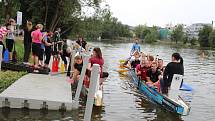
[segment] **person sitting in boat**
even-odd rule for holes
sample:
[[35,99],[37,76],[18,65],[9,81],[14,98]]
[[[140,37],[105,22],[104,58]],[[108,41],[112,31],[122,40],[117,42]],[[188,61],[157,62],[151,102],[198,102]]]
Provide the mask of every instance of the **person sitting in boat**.
[[148,61],[149,61],[148,65],[149,63],[148,67],[152,67],[151,66],[154,61],[154,57],[150,55],[148,55]]
[[184,75],[184,72],[183,59],[179,53],[173,53],[172,56],[172,62],[168,63],[166,67],[165,68],[163,76],[163,78],[160,82],[161,86],[161,90],[163,94],[168,93],[168,88],[171,86],[173,75],[176,74]]
[[159,85],[161,77],[161,73],[157,68],[157,63],[155,62],[153,62],[150,69],[147,70],[146,74],[147,78],[146,76],[147,82],[147,84],[151,85],[149,86],[154,86],[158,87],[158,91],[159,89],[159,87],[160,83]]
[[100,65],[100,73],[101,75],[100,76],[102,77],[102,69],[104,62],[104,58],[103,60],[101,49],[97,47],[93,49],[93,54],[91,58],[89,60],[88,68],[91,72],[93,64],[96,64]]
[[74,61],[74,66],[73,70],[72,79],[74,82],[77,82],[80,78],[81,71],[83,66],[83,60],[81,56],[80,55],[76,55],[78,56],[75,56]]
[[136,75],[141,77],[141,81],[142,80],[146,81],[146,76],[147,78],[146,73],[149,68],[148,67],[148,60],[144,58],[142,58],[141,63],[137,65],[136,70]]
[[135,51],[133,55],[134,55],[134,59],[132,58],[129,62],[128,60],[128,64],[124,66],[127,68],[131,69],[135,69],[138,64],[140,64],[140,55],[138,51]]
[[130,53],[131,56],[135,51],[141,52],[139,43],[139,39],[136,38],[134,44],[133,43]]
[[[99,69],[100,73],[100,78],[103,78],[104,77],[102,68],[104,63],[104,58],[103,60],[101,49],[97,47],[93,49],[93,54],[92,56],[89,60],[89,62],[86,73],[87,76],[84,77],[91,77],[90,76],[90,72],[91,74],[93,64],[98,64],[100,67],[100,71]],[[88,79],[90,78],[85,78],[84,81],[84,83],[85,87],[89,87],[90,80]],[[102,82],[99,83],[102,84]]]
[[162,72],[163,72],[165,67],[164,68],[163,61],[163,60],[159,58],[158,57],[158,62],[157,60],[158,65],[157,69],[158,69]]

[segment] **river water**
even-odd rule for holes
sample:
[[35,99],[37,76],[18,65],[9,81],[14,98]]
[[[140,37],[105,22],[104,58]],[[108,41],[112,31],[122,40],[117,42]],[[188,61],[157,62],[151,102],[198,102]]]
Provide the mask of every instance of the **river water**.
[[[119,60],[127,58],[128,54],[133,43],[104,43],[92,42],[91,45],[100,47],[102,51],[105,61],[104,69],[108,71],[110,75],[108,79],[104,83],[104,106],[101,108],[95,108],[93,111],[92,120],[95,121],[204,121],[206,120],[211,121],[215,121],[215,102],[214,104],[215,98],[215,51],[206,51],[205,57],[203,59],[200,55],[201,51],[196,49],[191,49],[175,48],[170,46],[160,45],[141,45],[141,48],[144,53],[149,53],[154,56],[159,55],[159,58],[162,58],[166,64],[171,61],[171,54],[175,52],[179,52],[184,59],[185,75],[184,80],[195,89],[193,92],[183,92],[187,98],[186,100],[189,101],[191,108],[191,113],[187,116],[178,116],[165,110],[162,108],[149,102],[145,97],[139,94],[137,90],[131,87],[130,86],[128,78],[121,75],[117,72]],[[51,111],[43,113],[39,111],[33,110],[25,112],[18,110],[2,111],[0,120],[34,121],[47,120],[56,120],[54,121],[63,120],[68,121],[72,120],[76,121],[83,120],[84,110],[84,104],[78,110],[74,110],[70,112],[62,113],[55,111]]]

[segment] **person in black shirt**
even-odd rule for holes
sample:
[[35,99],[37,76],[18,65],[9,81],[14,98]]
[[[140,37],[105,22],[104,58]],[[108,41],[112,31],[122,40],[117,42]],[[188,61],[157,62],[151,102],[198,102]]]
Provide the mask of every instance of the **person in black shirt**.
[[84,37],[79,37],[77,41],[75,42],[80,46],[85,50],[86,50],[86,48],[87,42],[82,38]]
[[75,55],[75,60],[73,61],[75,61],[74,66],[73,70],[74,68],[72,76],[72,80],[77,81],[79,80],[79,76],[81,73],[81,72],[83,65],[83,58],[82,60],[81,56],[77,55],[76,57]]
[[24,30],[24,58],[23,62],[24,64],[28,64],[29,63],[29,59],[31,51],[32,37],[31,36],[32,30],[33,32],[32,26],[32,22],[31,21],[27,21],[26,26],[26,28]]
[[161,72],[157,69],[157,64],[158,63],[154,62],[151,64],[151,68],[147,70],[146,74],[147,78],[146,76],[147,82],[148,83],[152,83],[153,84],[157,82],[159,82],[159,81],[161,77],[159,76],[161,76]]
[[165,67],[163,65],[163,60],[162,59],[158,59],[158,63],[157,68],[158,69],[162,72],[163,72]]
[[44,40],[45,48],[45,59],[44,64],[45,62],[45,67],[47,67],[48,68],[51,56],[51,52],[52,40],[53,33],[52,32],[48,32],[47,36],[47,40],[48,41]]
[[168,89],[171,85],[172,79],[174,74],[177,74],[184,75],[184,72],[183,59],[180,55],[179,53],[173,53],[172,56],[172,62],[168,63],[166,67],[165,68],[163,76],[163,80],[161,80],[161,87],[162,93],[168,93]]
[[138,51],[135,51],[133,55],[134,55],[134,59],[133,57],[130,61],[129,60],[127,65],[124,65],[125,67],[131,69],[135,69],[138,64],[140,64],[140,55]]

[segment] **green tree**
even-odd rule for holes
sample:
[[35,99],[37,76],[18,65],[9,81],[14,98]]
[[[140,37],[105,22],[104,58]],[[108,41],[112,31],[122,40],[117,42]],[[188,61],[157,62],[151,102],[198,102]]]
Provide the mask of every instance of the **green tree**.
[[0,14],[1,22],[0,20],[1,24],[2,24],[6,22],[11,18],[15,18],[13,17],[16,16],[16,12],[19,10],[20,4],[18,0],[2,0],[2,2],[0,2]]
[[210,47],[215,48],[215,30],[214,30],[210,33],[209,38]]
[[189,40],[188,34],[186,33],[185,32],[183,39],[183,44],[187,44],[187,43]]
[[154,27],[148,28],[149,31],[146,35],[144,39],[146,43],[152,43],[156,42],[159,36],[158,28],[156,26],[152,26]]
[[209,36],[212,31],[212,27],[210,26],[205,25],[202,30],[199,31],[199,42],[201,47],[209,47],[210,46],[209,43]]
[[176,42],[177,45],[178,41],[182,41],[184,36],[183,27],[182,25],[177,25],[176,27],[172,32],[171,36],[171,40]]
[[190,43],[192,46],[196,45],[197,39],[193,37],[190,41]]
[[145,25],[139,25],[135,27],[134,30],[134,34],[135,32],[136,37],[143,39],[145,38],[148,33],[150,33],[150,32],[149,28]]

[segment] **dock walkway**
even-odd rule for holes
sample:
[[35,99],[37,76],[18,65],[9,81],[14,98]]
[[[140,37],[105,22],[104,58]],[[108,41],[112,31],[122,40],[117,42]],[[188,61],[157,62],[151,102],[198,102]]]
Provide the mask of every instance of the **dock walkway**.
[[0,94],[0,107],[20,108],[27,107],[25,108],[36,109],[46,108],[49,110],[55,110],[62,109],[71,110],[72,108],[72,93],[70,84],[66,81],[66,76],[61,74],[60,74],[56,76],[49,75],[35,74],[27,74],[18,80]]

